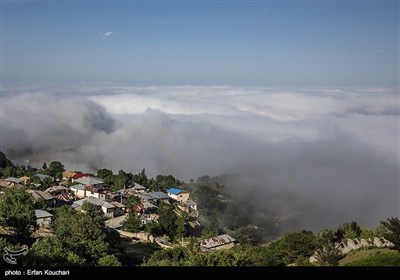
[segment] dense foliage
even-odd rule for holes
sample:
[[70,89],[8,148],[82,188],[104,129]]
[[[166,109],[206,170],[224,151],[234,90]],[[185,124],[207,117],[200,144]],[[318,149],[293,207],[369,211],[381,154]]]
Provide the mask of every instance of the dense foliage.
[[13,227],[18,237],[25,238],[30,236],[32,230],[36,225],[36,220],[33,201],[30,195],[25,190],[21,189],[14,188],[10,188],[5,190],[5,195],[0,198],[0,219],[4,220],[8,226]]

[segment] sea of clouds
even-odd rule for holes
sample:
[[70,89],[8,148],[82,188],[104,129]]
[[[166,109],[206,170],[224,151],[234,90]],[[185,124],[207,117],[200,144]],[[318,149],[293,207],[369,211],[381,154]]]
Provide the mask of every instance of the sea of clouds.
[[[283,89],[260,87],[207,86],[119,86],[111,84],[92,85],[82,84],[75,86],[5,86],[2,98],[0,149],[15,161],[31,160],[31,165],[40,167],[43,162],[58,160],[64,163],[68,169],[95,171],[100,168],[138,172],[145,167],[148,175],[171,174],[185,181],[204,175],[239,174],[244,179],[237,183],[238,191],[257,192],[259,207],[268,205],[289,214],[297,213],[298,226],[314,229],[326,226],[334,226],[345,221],[356,220],[368,227],[389,216],[399,216],[399,111],[399,89]],[[270,191],[280,194],[270,199]]]

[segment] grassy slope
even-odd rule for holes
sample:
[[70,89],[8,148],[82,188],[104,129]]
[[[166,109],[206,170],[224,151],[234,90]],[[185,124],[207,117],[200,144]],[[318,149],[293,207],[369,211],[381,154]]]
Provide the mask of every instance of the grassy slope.
[[372,256],[379,252],[382,253],[391,251],[390,249],[384,248],[372,248],[374,249],[369,249],[357,251],[353,253],[351,253],[339,261],[339,265],[345,265],[354,261],[357,261],[367,257]]

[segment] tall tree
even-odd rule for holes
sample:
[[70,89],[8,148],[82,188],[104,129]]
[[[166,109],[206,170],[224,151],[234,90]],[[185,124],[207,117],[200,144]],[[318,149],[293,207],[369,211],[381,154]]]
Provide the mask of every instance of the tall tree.
[[158,210],[159,218],[158,220],[165,233],[168,235],[171,241],[173,240],[176,233],[176,225],[177,217],[174,211],[174,206],[170,204],[164,203],[163,203],[159,206]]
[[312,256],[318,247],[318,241],[315,235],[311,231],[301,230],[303,231],[293,232],[288,233],[282,238],[281,249],[285,255],[284,259],[287,264],[290,264],[294,262],[300,257],[308,257]]
[[126,205],[128,209],[135,210],[141,203],[141,201],[139,197],[135,196],[131,196],[129,197],[128,197]]
[[108,251],[109,245],[106,241],[106,236],[98,224],[88,214],[76,212],[72,207],[64,206],[57,210],[56,216],[52,224],[53,232],[55,235],[59,237],[62,243],[62,247],[75,253],[80,257],[86,260],[86,263],[96,264],[100,258],[106,256]]
[[60,179],[62,178],[62,174],[65,170],[64,167],[63,163],[62,165],[59,161],[54,161],[52,162],[51,162],[47,170],[47,173],[55,179]]
[[142,226],[140,219],[136,213],[134,212],[129,212],[128,216],[127,217],[123,222],[122,225],[124,230],[131,232],[138,232],[141,230]]
[[25,190],[21,189],[14,188],[10,188],[5,190],[5,195],[1,197],[0,204],[0,218],[4,220],[7,224],[14,228],[16,233],[18,237],[23,238],[29,237],[31,233],[32,228],[36,227],[36,220],[33,201],[31,197]]
[[397,217],[390,217],[392,218],[387,218],[386,221],[381,221],[381,224],[384,228],[385,229],[383,234],[385,238],[394,243],[395,247],[395,249],[400,250],[400,219]]
[[97,178],[98,177],[105,181],[103,182],[110,183],[111,183],[113,178],[113,172],[112,170],[103,168],[104,169],[99,169],[96,174]]

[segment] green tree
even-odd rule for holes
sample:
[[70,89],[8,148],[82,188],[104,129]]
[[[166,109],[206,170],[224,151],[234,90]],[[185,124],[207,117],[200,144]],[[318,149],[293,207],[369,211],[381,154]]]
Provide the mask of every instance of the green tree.
[[335,245],[331,243],[327,243],[322,249],[317,250],[316,254],[316,258],[319,265],[324,266],[337,266],[339,262],[339,260],[343,257],[341,253],[340,252],[339,248],[335,247]]
[[112,182],[113,186],[113,190],[117,191],[115,190],[125,189],[129,181],[129,176],[122,170],[120,170],[118,174],[114,176],[113,175],[113,180]]
[[122,223],[123,228],[125,231],[134,232],[138,232],[141,230],[142,226],[140,219],[136,213],[134,212],[129,212],[128,216],[127,217]]
[[185,219],[182,217],[180,217],[176,219],[176,223],[175,236],[178,238],[184,237],[186,234]]
[[25,238],[30,236],[32,230],[36,225],[36,220],[33,201],[31,197],[25,190],[14,188],[10,188],[5,190],[5,195],[1,197],[0,204],[0,218],[4,220],[8,225],[14,228],[16,233],[18,237]]
[[145,172],[145,169],[142,169],[138,174],[132,175],[132,181],[143,186],[147,188],[150,186],[150,181],[147,176]]
[[85,259],[87,263],[96,264],[101,257],[106,256],[110,245],[106,241],[106,234],[101,229],[99,225],[87,214],[77,212],[69,206],[63,206],[58,209],[54,220],[52,224],[53,232],[55,235],[59,237],[62,243],[62,247],[77,254],[81,258]]
[[82,206],[82,209],[84,213],[90,217],[91,217],[91,219],[97,223],[101,223],[103,222],[105,218],[101,215],[101,212],[99,208],[93,204],[89,203],[90,202],[85,201]]
[[339,226],[336,232],[336,235],[339,237],[340,241],[344,239],[344,240],[357,238],[359,237],[361,233],[361,229],[357,223],[358,222],[353,221],[349,223],[345,223]]
[[108,267],[113,266],[121,266],[121,264],[119,260],[113,255],[108,255],[99,259],[98,264],[100,266]]
[[154,191],[165,191],[172,187],[178,187],[183,184],[173,176],[171,175],[157,175],[156,177],[151,180],[151,184],[150,188]]
[[41,239],[37,239],[33,244],[29,252],[29,265],[38,266],[62,266],[77,265],[81,265],[85,263],[85,259],[82,258],[75,253],[63,247],[63,245],[60,238],[56,236],[49,236]]
[[262,238],[262,230],[258,228],[247,226],[246,227],[242,227],[235,230],[233,236],[240,244],[250,244],[255,245],[261,242]]
[[136,196],[131,196],[129,197],[128,197],[126,205],[128,209],[134,210],[135,209],[139,206],[140,206],[141,202],[140,198]]
[[145,228],[146,232],[150,233],[152,235],[160,235],[162,233],[162,229],[159,223],[155,222],[150,222],[146,224]]
[[388,218],[384,221],[381,221],[381,224],[384,228],[384,234],[383,232],[384,238],[385,238],[390,241],[394,244],[396,250],[400,250],[400,219],[397,217],[390,217],[392,218]]
[[307,257],[312,256],[318,247],[317,237],[310,231],[303,230],[301,231],[288,233],[283,236],[281,245],[281,249],[285,256],[284,259],[286,264],[290,264],[296,261],[300,256]]
[[103,180],[108,183],[112,180],[113,172],[112,170],[103,168],[104,169],[99,169],[96,174],[97,177],[102,179]]
[[176,225],[177,217],[174,211],[174,206],[170,204],[164,203],[163,203],[159,206],[158,211],[159,217],[158,221],[164,231],[169,237],[169,238],[172,242],[176,233]]
[[337,238],[334,230],[330,229],[323,229],[318,233],[316,237],[319,245],[321,248],[326,245],[330,244],[334,244],[336,242]]
[[62,174],[65,170],[64,167],[63,163],[62,165],[59,161],[55,161],[51,162],[47,170],[48,175],[52,176],[55,179],[60,179],[62,178]]
[[12,166],[6,166],[2,172],[4,177],[8,178],[9,177],[13,177],[17,176],[17,174],[16,167]]

